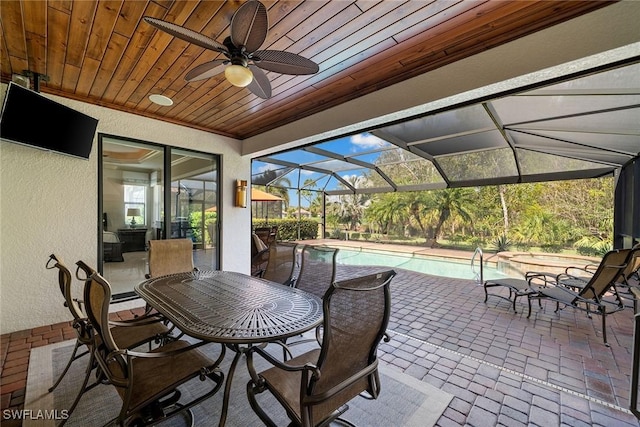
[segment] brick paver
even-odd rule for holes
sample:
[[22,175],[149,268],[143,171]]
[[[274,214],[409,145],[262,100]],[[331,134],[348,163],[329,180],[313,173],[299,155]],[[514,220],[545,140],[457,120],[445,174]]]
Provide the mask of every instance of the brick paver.
[[[485,305],[483,288],[471,281],[431,276],[404,270],[397,270],[398,274],[392,282],[392,308],[389,330],[392,340],[380,345],[380,359],[402,369],[405,373],[454,395],[453,400],[438,422],[439,427],[463,425],[474,426],[545,426],[556,425],[579,426],[639,426],[637,419],[627,410],[631,364],[632,323],[633,315],[631,308],[608,317],[608,335],[611,347],[606,347],[602,341],[599,316],[589,319],[583,313],[568,309],[555,314],[551,305],[540,310],[535,305],[530,319],[526,318],[526,299],[519,299],[517,315],[506,301],[491,297]],[[61,323],[0,336],[1,386],[1,409],[22,409],[24,402],[26,372],[30,348],[73,337],[70,323]],[[355,267],[339,266],[338,278],[372,272],[372,267]],[[115,319],[127,319],[141,313],[142,309],[114,314]],[[18,426],[17,422],[3,421],[3,426]]]

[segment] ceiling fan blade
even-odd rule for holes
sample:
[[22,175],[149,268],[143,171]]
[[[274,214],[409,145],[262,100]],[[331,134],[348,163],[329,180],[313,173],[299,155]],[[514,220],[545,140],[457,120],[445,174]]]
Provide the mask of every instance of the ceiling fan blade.
[[220,73],[224,70],[226,60],[217,59],[202,64],[195,67],[188,72],[185,76],[185,80],[189,82],[197,81],[209,78],[214,76]]
[[231,41],[236,47],[241,48],[244,46],[247,52],[251,53],[257,50],[265,41],[268,29],[268,20],[266,7],[260,1],[248,1],[241,6],[234,14],[231,21]]
[[149,17],[143,17],[144,21],[153,26],[165,32],[178,38],[201,47],[223,53],[228,53],[227,48],[213,39],[202,34],[178,25],[155,18]]
[[246,87],[257,96],[264,99],[268,99],[271,97],[272,93],[271,85],[265,73],[254,65],[252,63],[247,67],[253,72],[253,79],[251,83]]
[[256,66],[266,70],[284,74],[299,75],[314,74],[319,71],[319,66],[314,62],[306,58],[296,54],[289,52],[274,50],[255,51],[253,60]]

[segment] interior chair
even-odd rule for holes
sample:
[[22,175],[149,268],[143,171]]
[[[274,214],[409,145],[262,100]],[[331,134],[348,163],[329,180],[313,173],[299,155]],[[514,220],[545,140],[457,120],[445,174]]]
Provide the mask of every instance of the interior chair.
[[[325,338],[320,349],[311,350],[285,363],[281,362],[259,346],[253,346],[247,354],[247,358],[251,379],[247,385],[247,394],[252,408],[265,424],[272,427],[276,425],[257,402],[256,395],[268,390],[284,408],[293,426],[326,426],[345,412],[348,408],[347,402],[364,392],[371,398],[377,398],[381,390],[378,369],[377,349],[381,339],[390,340],[385,332],[390,317],[390,283],[395,274],[393,270],[334,283],[326,292],[323,307],[323,326]],[[274,366],[257,374],[253,368],[253,356],[256,352]],[[344,420],[340,421],[352,425]]]
[[251,275],[254,276],[260,277],[264,274],[266,266],[268,262],[269,256],[269,248],[265,242],[256,234],[252,232],[251,241]]
[[267,247],[271,246],[277,239],[278,226],[271,226],[269,227],[259,227],[255,228],[254,232],[263,242]]
[[[212,360],[197,348],[206,342],[193,343],[182,340],[175,340],[147,352],[127,350],[119,346],[114,337],[109,326],[109,307],[111,296],[110,284],[97,272],[92,274],[85,284],[84,294],[87,316],[95,332],[93,342],[95,359],[109,384],[115,386],[122,400],[122,405],[119,415],[113,420],[120,425],[145,425],[169,418],[188,409],[215,394],[222,387],[224,375],[217,369],[224,353],[216,360]],[[179,403],[181,395],[177,387],[196,378],[202,381],[211,379],[211,385],[187,403]],[[189,410],[188,416],[193,417]]]
[[290,286],[293,286],[295,282],[294,272],[297,265],[297,253],[298,244],[290,242],[276,242],[269,247],[269,255],[266,267],[262,275],[264,279]]
[[[602,330],[604,343],[608,347],[606,331],[606,316],[624,309],[624,305],[615,284],[617,279],[626,266],[631,250],[627,249],[609,251],[603,258],[599,266],[583,287],[578,291],[571,289],[558,280],[558,275],[547,274],[541,272],[530,275],[530,288],[532,292],[528,294],[528,300],[529,310],[527,318],[531,316],[531,300],[536,298],[539,302],[544,299],[556,302],[556,308],[554,312],[558,312],[561,303],[565,307],[569,307],[587,312],[589,317],[594,313],[602,316]],[[607,292],[612,292],[615,301],[611,301],[604,298]],[[543,283],[538,285],[533,283]]]
[[193,257],[193,241],[185,238],[179,239],[155,240],[149,240],[148,260],[149,266],[149,273],[144,276],[147,278],[153,278],[170,274],[189,272],[197,270],[194,266]]
[[[61,374],[48,391],[52,392],[60,383],[68,371],[73,362],[92,352],[93,329],[82,309],[82,300],[73,297],[72,290],[72,280],[71,273],[58,256],[51,254],[45,268],[58,270],[58,283],[64,299],[64,304],[69,310],[73,318],[73,326],[76,331],[77,339],[71,355]],[[133,348],[146,343],[159,342],[168,339],[169,331],[157,316],[151,316],[144,318],[137,319],[128,322],[111,322],[113,338],[124,348]],[[98,384],[86,387],[93,367],[93,357],[87,367],[85,378],[77,396],[67,413],[72,413],[84,393]],[[83,271],[93,273],[93,269],[81,261]],[[112,326],[117,323],[121,326]]]
[[117,234],[112,232],[105,231],[103,234],[103,258],[105,262],[123,262],[124,260],[122,246],[123,248],[123,242],[121,242]]
[[295,287],[315,295],[321,299],[335,280],[336,266],[336,259],[339,249],[317,246],[306,245],[301,252],[301,257],[300,272],[295,282]]

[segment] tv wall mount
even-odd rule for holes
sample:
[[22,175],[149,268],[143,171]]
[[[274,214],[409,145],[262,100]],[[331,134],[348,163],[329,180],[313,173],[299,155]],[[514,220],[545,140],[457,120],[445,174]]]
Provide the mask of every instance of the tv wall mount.
[[40,92],[40,82],[42,81],[47,82],[50,80],[49,76],[28,70],[23,70],[21,74],[21,75],[29,78],[33,80],[33,90],[36,92]]

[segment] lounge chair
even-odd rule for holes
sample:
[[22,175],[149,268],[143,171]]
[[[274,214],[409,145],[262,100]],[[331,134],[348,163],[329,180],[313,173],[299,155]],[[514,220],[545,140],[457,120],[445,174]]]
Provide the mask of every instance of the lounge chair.
[[[609,251],[603,258],[600,264],[583,288],[579,291],[571,289],[558,280],[558,275],[547,274],[541,272],[529,275],[531,293],[527,294],[529,310],[527,318],[531,316],[531,299],[538,299],[539,303],[543,299],[551,300],[556,302],[556,313],[560,308],[560,304],[569,307],[587,312],[589,318],[594,313],[602,316],[602,330],[604,343],[608,347],[606,332],[606,316],[624,309],[624,305],[616,287],[615,283],[620,274],[625,268],[630,255],[631,249]],[[611,291],[616,301],[605,300],[605,294]],[[542,282],[542,285],[534,285],[535,282]],[[611,306],[611,310],[606,309]]]

